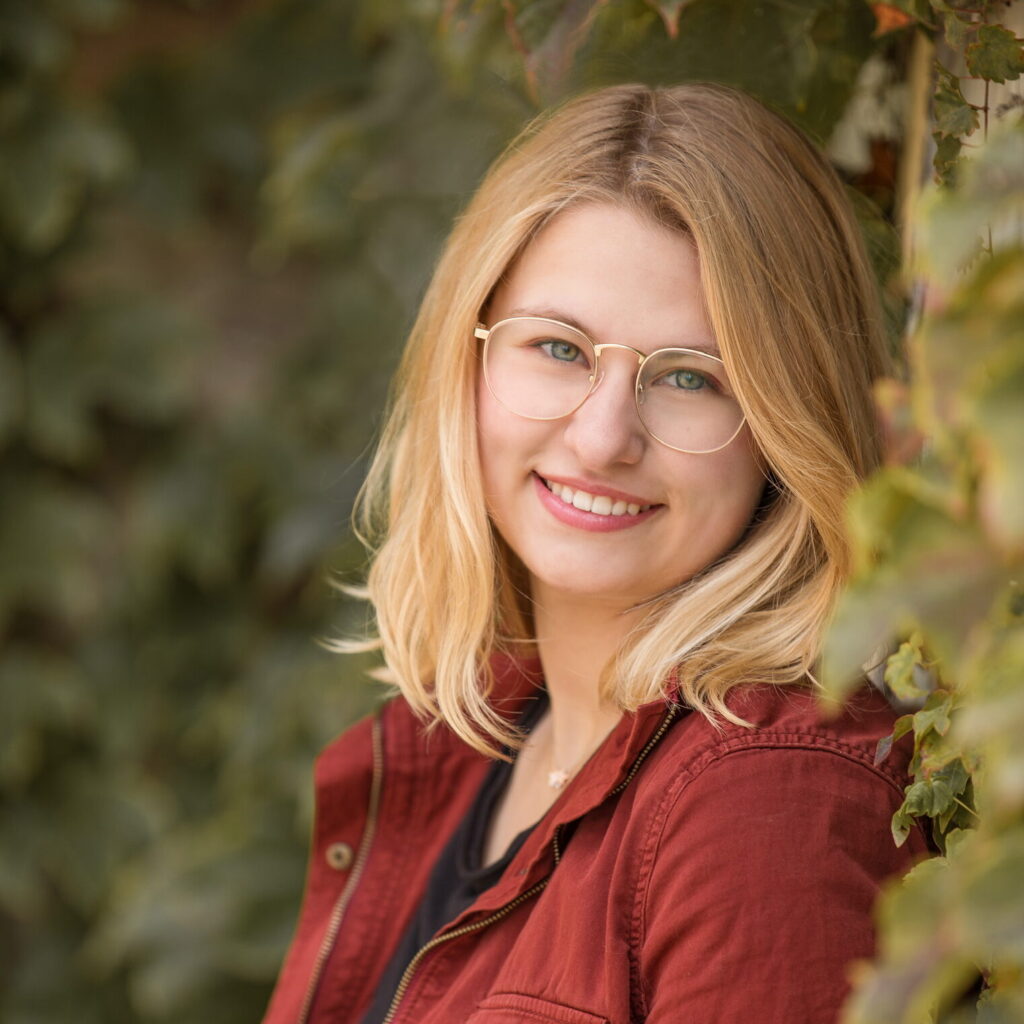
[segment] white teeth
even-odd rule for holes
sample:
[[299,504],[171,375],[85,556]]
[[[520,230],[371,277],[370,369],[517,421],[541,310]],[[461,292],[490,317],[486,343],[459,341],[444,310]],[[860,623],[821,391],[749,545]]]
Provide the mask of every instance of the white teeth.
[[613,499],[604,495],[594,495],[581,490],[574,490],[568,486],[542,478],[548,489],[564,502],[578,509],[600,515],[608,515],[621,516],[626,514],[635,515],[652,507],[651,505],[641,505]]

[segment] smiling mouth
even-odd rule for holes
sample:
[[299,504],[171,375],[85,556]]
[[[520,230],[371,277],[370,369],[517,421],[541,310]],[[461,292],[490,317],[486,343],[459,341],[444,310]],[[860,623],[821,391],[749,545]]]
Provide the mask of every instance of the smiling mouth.
[[603,516],[637,515],[657,506],[650,504],[642,505],[613,499],[605,495],[595,495],[582,490],[575,490],[565,485],[539,477],[546,487],[563,502],[580,510]]

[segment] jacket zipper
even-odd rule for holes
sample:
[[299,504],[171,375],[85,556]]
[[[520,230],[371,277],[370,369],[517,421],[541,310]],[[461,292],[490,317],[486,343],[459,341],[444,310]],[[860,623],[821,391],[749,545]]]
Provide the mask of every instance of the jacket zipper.
[[[432,949],[450,940],[481,929],[505,917],[513,910],[544,889],[552,877],[549,875],[489,916],[477,922],[459,928],[436,937],[419,949],[408,965],[400,980],[383,1024],[391,1024],[397,1011],[398,1006],[410,983],[413,973],[426,953]],[[561,826],[557,826],[552,842],[553,851],[556,867],[560,859],[559,837]]]
[[365,867],[376,828],[382,787],[383,771],[383,751],[381,719],[379,713],[372,722],[372,775],[367,820],[354,863],[347,882],[333,906],[326,930],[315,960],[312,972],[296,1024],[306,1024],[326,962],[335,943],[345,912]]
[[[487,917],[438,936],[419,949],[403,973],[383,1023],[392,1024],[399,1005],[409,986],[415,970],[429,951],[450,940],[480,930],[505,917],[513,910],[542,891],[549,883],[553,873],[553,872]],[[609,796],[618,794],[632,781],[642,763],[663,735],[680,710],[679,706],[672,706],[656,732],[638,755],[625,779],[610,792]],[[554,867],[558,866],[561,857],[560,840],[562,826],[558,825],[555,830],[552,841]]]

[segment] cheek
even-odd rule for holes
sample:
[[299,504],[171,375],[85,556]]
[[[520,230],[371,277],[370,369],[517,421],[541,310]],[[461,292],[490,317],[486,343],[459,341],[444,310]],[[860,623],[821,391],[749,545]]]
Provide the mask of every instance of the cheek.
[[[766,484],[762,464],[749,433],[745,431],[733,444],[719,452],[701,456],[688,456],[689,461],[686,468],[690,472],[678,472],[677,479],[682,482],[680,490],[683,503],[696,513],[701,513],[706,528],[717,534],[726,534],[733,538],[743,532],[759,504]],[[701,485],[694,487],[686,486],[686,481],[699,480]]]
[[509,412],[494,399],[484,382],[480,380],[477,387],[477,441],[481,475],[490,513],[495,518],[500,518],[502,496],[507,495],[514,481],[525,475],[528,469],[528,454],[530,450],[529,428],[533,425]]
[[721,468],[722,474],[723,499],[727,496],[730,500],[728,514],[736,529],[741,532],[749,523],[761,501],[767,482],[763,461],[747,429],[737,440],[733,450],[725,450],[728,458]]

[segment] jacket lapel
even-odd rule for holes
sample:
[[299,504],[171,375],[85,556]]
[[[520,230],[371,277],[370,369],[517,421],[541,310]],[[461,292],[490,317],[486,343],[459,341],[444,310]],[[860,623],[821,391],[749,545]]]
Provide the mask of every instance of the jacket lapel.
[[535,827],[497,884],[485,893],[447,928],[457,927],[491,913],[507,904],[549,875],[555,866],[554,841],[556,831],[578,820],[598,806],[627,778],[634,763],[657,732],[673,705],[668,700],[659,700],[643,706],[634,713],[626,713],[600,747],[567,786],[565,790]]

